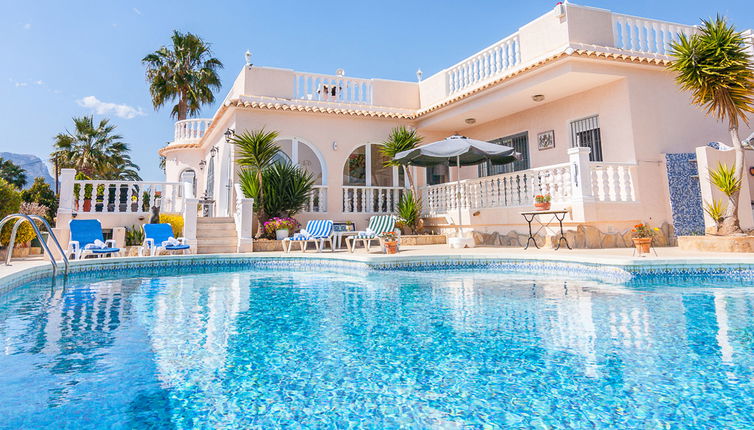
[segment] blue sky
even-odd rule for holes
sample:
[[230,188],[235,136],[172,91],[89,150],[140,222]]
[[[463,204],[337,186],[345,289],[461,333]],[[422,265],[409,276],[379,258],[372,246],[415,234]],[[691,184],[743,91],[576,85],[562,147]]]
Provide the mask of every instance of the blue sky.
[[[211,117],[244,63],[243,53],[250,48],[254,64],[330,74],[341,66],[349,76],[415,80],[415,71],[421,67],[426,77],[516,31],[518,27],[549,10],[557,2],[551,1],[355,1],[191,1],[20,1],[0,0],[0,130],[0,151],[34,154],[46,159],[51,150],[53,136],[71,126],[71,117],[94,113],[96,118],[108,116],[132,148],[133,156],[145,179],[162,180],[156,150],[172,138],[173,128],[168,108],[156,112],[152,107],[140,58],[168,42],[172,29],[194,32],[212,44],[215,55],[226,65],[221,74],[223,88],[217,95],[218,103],[206,106],[201,117]],[[754,11],[749,0],[713,1],[675,1],[643,0],[628,2],[589,0],[580,3],[618,12],[689,24],[718,13],[728,16],[739,29],[754,27]]]

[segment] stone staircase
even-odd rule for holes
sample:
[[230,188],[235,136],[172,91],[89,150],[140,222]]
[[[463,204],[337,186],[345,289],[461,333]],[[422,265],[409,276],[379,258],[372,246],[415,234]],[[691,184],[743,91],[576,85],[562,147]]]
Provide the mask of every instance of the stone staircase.
[[204,254],[227,253],[237,253],[237,235],[235,223],[233,217],[199,217],[197,220],[197,254]]

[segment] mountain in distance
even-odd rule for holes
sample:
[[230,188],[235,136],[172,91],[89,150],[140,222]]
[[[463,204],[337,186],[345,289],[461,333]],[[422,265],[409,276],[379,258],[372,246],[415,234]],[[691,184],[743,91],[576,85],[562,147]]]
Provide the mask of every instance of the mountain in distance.
[[28,154],[19,154],[7,152],[0,152],[0,157],[11,161],[26,171],[26,175],[27,183],[25,188],[31,187],[36,177],[43,177],[48,184],[54,189],[54,179],[51,175],[45,161],[34,155]]

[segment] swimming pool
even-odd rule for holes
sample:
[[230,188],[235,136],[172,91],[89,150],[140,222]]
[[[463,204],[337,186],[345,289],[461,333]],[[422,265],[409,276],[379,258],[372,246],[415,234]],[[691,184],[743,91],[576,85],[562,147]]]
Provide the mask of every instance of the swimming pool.
[[302,427],[427,427],[496,426],[532,428],[671,428],[693,427],[744,428],[754,426],[754,289],[745,281],[721,282],[720,276],[657,281],[649,277],[622,285],[587,280],[571,281],[499,270],[367,271],[252,269],[219,267],[176,276],[176,269],[154,269],[138,277],[115,279],[125,274],[81,274],[52,287],[49,280],[35,281],[0,294],[0,427],[17,428],[275,427],[292,425]]

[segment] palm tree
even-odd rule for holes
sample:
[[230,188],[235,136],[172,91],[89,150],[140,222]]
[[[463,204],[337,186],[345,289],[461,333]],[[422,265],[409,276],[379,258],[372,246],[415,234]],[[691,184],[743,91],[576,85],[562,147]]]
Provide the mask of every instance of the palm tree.
[[74,125],[74,132],[66,131],[55,136],[54,149],[50,160],[57,160],[60,168],[73,168],[87,176],[93,179],[132,180],[140,180],[138,173],[139,167],[131,161],[128,145],[121,141],[122,136],[114,134],[115,126],[110,124],[108,119],[102,119],[95,125],[93,116],[73,117]]
[[221,83],[217,71],[223,67],[222,63],[217,59],[213,57],[209,45],[199,37],[191,33],[182,33],[178,31],[174,31],[171,37],[172,47],[164,46],[143,58],[142,63],[147,67],[146,76],[154,108],[158,109],[164,105],[178,99],[171,112],[171,116],[181,120],[198,114],[202,104],[211,103],[215,100],[213,90],[221,89]]
[[381,152],[386,159],[384,165],[388,167],[397,166],[402,166],[411,188],[414,195],[417,195],[413,178],[410,171],[406,165],[402,165],[394,160],[395,155],[401,152],[415,148],[423,139],[414,129],[410,129],[404,126],[399,126],[391,130],[391,131],[386,141],[382,143]]
[[267,131],[263,128],[259,130],[246,131],[233,137],[231,141],[239,150],[238,164],[242,166],[253,175],[257,178],[258,201],[254,203],[257,210],[258,228],[257,237],[261,237],[264,232],[263,223],[268,216],[263,209],[265,207],[264,200],[263,171],[273,164],[281,150],[275,142],[280,134],[276,131]]
[[[738,130],[740,121],[748,124],[747,113],[754,113],[754,74],[746,48],[746,41],[743,35],[739,32],[723,18],[719,16],[713,20],[703,20],[698,32],[690,36],[680,35],[678,41],[671,44],[671,55],[674,59],[668,67],[672,71],[676,73],[676,80],[680,87],[691,92],[693,103],[705,108],[708,115],[727,122],[735,154],[735,174],[733,179],[739,181],[743,180],[744,156],[743,149]],[[720,230],[722,234],[741,233],[737,213],[740,195],[737,190],[730,198]]]
[[10,160],[6,160],[0,156],[0,177],[16,187],[16,188],[21,189],[26,185],[27,181],[25,169],[14,163]]

